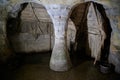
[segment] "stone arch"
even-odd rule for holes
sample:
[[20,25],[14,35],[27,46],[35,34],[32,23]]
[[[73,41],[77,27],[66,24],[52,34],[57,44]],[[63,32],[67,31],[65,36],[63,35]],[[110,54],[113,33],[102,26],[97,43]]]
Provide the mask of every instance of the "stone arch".
[[[86,53],[86,54],[90,55],[96,59],[99,60],[101,60],[100,57],[102,58],[102,61],[104,61],[108,59],[108,58],[110,43],[111,28],[109,20],[106,15],[106,14],[102,5],[94,2],[89,1],[91,2],[88,2],[80,4],[74,8],[70,18],[71,18],[71,19],[74,23],[76,27],[77,31],[76,36],[75,49],[78,51],[75,51],[79,54],[77,55],[80,55],[80,53]],[[92,39],[93,40],[89,39],[91,38],[89,34],[91,33],[92,29],[90,29],[90,25],[91,23],[95,23],[93,24],[95,25],[91,25],[92,26],[97,25],[95,26],[100,26],[99,24],[100,22],[101,26],[100,30],[98,29],[100,28],[96,27],[97,28],[96,31],[98,31],[99,34],[99,31],[101,31],[101,36],[102,40],[101,41],[97,40],[97,37],[96,36],[96,40]],[[93,6],[92,8],[95,13],[92,13],[92,18],[93,16],[95,21],[90,22],[92,21],[90,20],[93,19],[88,16],[90,15],[91,17],[91,11],[88,9],[91,8],[91,3]],[[98,51],[99,52],[93,52],[97,49],[95,49],[95,45],[97,46],[99,46],[97,43],[98,42],[94,43],[96,42],[94,41],[98,41],[99,44],[100,42],[100,46]],[[92,31],[96,33],[94,30]],[[90,42],[91,40],[92,41],[94,42]],[[100,17],[99,18],[99,19],[96,18]],[[95,37],[94,35],[93,37]],[[103,43],[102,41],[103,39]],[[81,54],[83,55],[85,54]],[[105,24],[106,23],[108,24]],[[83,52],[82,51],[83,49]],[[104,57],[104,60],[103,59]],[[96,43],[94,44],[96,45],[93,44]]]
[[46,7],[38,0],[19,0],[15,1],[12,2],[12,0],[8,5],[8,11],[11,12],[14,8],[18,8],[15,10],[19,10],[21,5],[25,3],[34,3],[44,6],[42,7]]
[[[34,20],[36,20],[36,24],[37,26],[35,26],[39,28],[40,33],[38,31],[34,33],[34,32],[32,33],[32,32],[30,32],[32,34],[32,36],[35,36],[33,38],[35,37],[35,39],[37,40],[40,35],[40,34],[47,34],[47,30],[46,31],[43,31],[41,32],[41,26],[39,26],[39,24],[43,24],[43,25],[45,24],[44,21],[41,22],[40,19],[41,19],[40,16],[35,11],[33,11],[32,7],[33,7],[33,5],[35,5],[36,3],[32,5],[32,4],[29,4],[29,6],[31,6],[31,12],[33,14],[33,16],[32,15],[29,17],[34,18]],[[15,24],[16,22],[20,22],[19,25],[20,25],[21,22],[21,19],[18,18],[21,18],[22,15],[18,16],[18,17],[14,17],[12,18],[10,17],[11,19],[8,21],[8,25],[9,25],[9,23],[14,23],[12,26],[15,26]],[[42,48],[33,48],[31,50],[27,48],[28,51],[35,51],[35,52],[38,52],[38,49],[40,49],[41,52],[43,50],[44,51],[45,50],[45,47],[42,47]],[[10,31],[10,30],[12,30],[12,28],[7,30],[11,32],[8,35],[11,34],[12,35],[12,32],[13,32],[14,35],[14,31],[17,34],[17,32],[19,32],[19,30],[18,29],[21,29],[18,25],[18,28],[16,28],[16,30],[13,29],[13,31]],[[52,43],[54,42],[50,40],[51,42],[50,42],[50,46],[47,47],[47,50],[52,49]],[[45,8],[43,5],[40,5],[42,7],[43,7],[46,14],[48,14]],[[49,25],[49,23],[48,23],[48,26],[52,26],[52,21],[51,20],[49,21],[50,22],[50,25]],[[20,14],[25,10],[22,9],[22,11],[20,11]],[[44,30],[44,28],[42,28],[42,30]],[[50,35],[50,39],[51,39],[51,35]],[[15,39],[13,35],[13,39]],[[39,4],[36,5],[39,6]],[[38,17],[40,18],[38,19]],[[33,24],[35,24],[34,22]],[[47,28],[45,28],[46,30]],[[34,30],[33,28],[32,30]],[[17,29],[18,31],[16,31]],[[11,44],[15,42],[13,42]],[[49,49],[48,47],[50,47]],[[27,16],[27,13],[26,13]],[[50,17],[49,17],[51,19]],[[16,21],[14,22],[14,21]],[[37,23],[37,22],[39,22]],[[43,33],[43,32],[45,32]],[[23,3],[24,4],[24,3]],[[22,4],[21,4],[22,5]],[[38,11],[37,11],[38,12]],[[48,15],[49,16],[49,15]],[[27,17],[28,18],[28,17]],[[13,22],[12,22],[13,21]],[[22,21],[23,22],[23,21]],[[46,25],[47,26],[47,25]],[[22,29],[23,30],[23,29]],[[51,29],[50,29],[51,30]],[[36,30],[35,30],[36,31]],[[47,36],[46,36],[47,37]],[[19,37],[18,38],[19,38]],[[44,42],[43,42],[44,43]],[[48,43],[49,44],[49,43]],[[41,44],[42,45],[42,44]],[[24,51],[24,50],[23,51]]]

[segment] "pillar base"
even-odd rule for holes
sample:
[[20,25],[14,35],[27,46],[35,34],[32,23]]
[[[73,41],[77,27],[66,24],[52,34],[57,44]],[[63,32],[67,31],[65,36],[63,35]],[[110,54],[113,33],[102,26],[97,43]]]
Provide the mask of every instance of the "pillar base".
[[66,48],[65,41],[63,40],[57,39],[59,40],[54,40],[56,41],[53,49],[50,61],[50,69],[54,70],[55,71],[66,71],[70,69],[72,65],[70,59],[69,54]]

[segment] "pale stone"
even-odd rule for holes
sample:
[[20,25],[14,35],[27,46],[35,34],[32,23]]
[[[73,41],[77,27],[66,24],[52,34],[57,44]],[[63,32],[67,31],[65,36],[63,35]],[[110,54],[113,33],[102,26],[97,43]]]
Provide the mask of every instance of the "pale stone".
[[101,50],[102,46],[104,45],[104,41],[106,37],[106,35],[102,28],[104,27],[103,24],[102,16],[99,11],[98,11],[96,7],[95,8],[93,3],[90,4],[92,5],[90,5],[87,17],[88,22],[87,20],[88,30],[88,34],[89,42],[89,46],[91,49],[91,56],[95,58],[96,60],[100,60]]
[[49,14],[52,19],[54,25],[55,41],[51,57],[50,62],[50,67],[52,70],[59,71],[67,71],[70,67],[71,69],[71,64],[69,55],[67,45],[67,31],[68,19],[71,8],[69,6],[59,5],[47,5],[46,8]]

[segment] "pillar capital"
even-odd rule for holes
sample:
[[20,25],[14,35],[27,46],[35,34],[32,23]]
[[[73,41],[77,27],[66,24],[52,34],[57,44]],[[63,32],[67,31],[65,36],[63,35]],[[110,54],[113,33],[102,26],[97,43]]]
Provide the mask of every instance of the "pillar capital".
[[63,22],[67,20],[69,16],[71,10],[71,6],[66,5],[62,5],[58,4],[59,5],[55,4],[51,4],[53,5],[45,5],[45,7],[47,11],[51,18],[52,18],[54,24],[54,20],[57,21],[62,21]]

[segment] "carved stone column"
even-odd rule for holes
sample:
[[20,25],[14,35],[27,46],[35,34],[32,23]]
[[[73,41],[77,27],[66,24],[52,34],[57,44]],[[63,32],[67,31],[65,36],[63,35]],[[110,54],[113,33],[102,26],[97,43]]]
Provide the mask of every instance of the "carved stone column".
[[51,57],[50,62],[50,68],[55,71],[64,71],[68,70],[71,66],[70,58],[69,55],[67,45],[67,34],[66,30],[67,32],[68,21],[69,15],[71,8],[69,6],[61,5],[47,5],[46,8],[48,12],[48,13],[52,19],[54,26],[55,41]]

